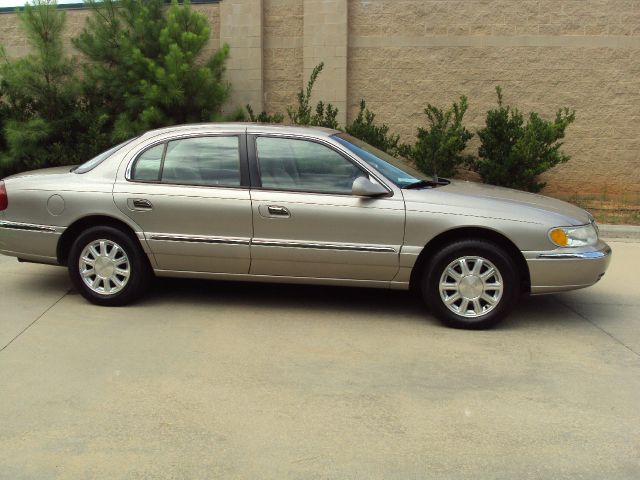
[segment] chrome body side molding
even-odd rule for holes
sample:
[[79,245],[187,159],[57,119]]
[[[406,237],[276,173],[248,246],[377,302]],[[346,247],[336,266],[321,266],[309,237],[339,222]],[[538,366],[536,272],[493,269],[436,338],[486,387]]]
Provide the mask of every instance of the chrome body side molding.
[[583,260],[588,259],[601,259],[610,255],[611,253],[611,248],[607,245],[601,249],[593,251],[573,252],[552,252],[540,253],[537,258],[544,259],[579,259]]
[[240,245],[251,245],[271,247],[301,248],[306,249],[335,250],[349,251],[372,252],[397,253],[396,249],[392,247],[369,245],[342,244],[307,242],[283,241],[228,237],[198,236],[190,235],[149,234],[149,240],[160,241],[196,243],[217,244]]
[[25,223],[6,221],[0,221],[0,228],[4,228],[8,229],[29,231],[49,233],[55,233],[59,230],[53,226],[41,225]]
[[251,243],[252,245],[273,247],[280,247],[297,248],[310,249],[333,250],[357,251],[366,252],[373,252],[396,253],[396,249],[392,247],[388,247],[368,245],[339,244],[307,242],[283,241],[279,241],[260,239],[253,239]]
[[183,242],[192,243],[222,244],[237,245],[249,245],[252,241],[247,238],[221,237],[202,236],[182,235],[151,234],[150,234],[149,239],[157,241]]

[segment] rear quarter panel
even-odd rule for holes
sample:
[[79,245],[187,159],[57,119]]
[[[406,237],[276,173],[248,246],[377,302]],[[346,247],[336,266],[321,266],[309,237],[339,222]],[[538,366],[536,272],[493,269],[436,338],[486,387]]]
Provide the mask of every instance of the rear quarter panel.
[[35,175],[5,179],[9,203],[8,207],[0,218],[5,221],[23,223],[53,228],[53,232],[31,231],[4,229],[0,232],[0,252],[30,260],[54,263],[57,255],[57,247],[61,234],[73,223],[88,216],[99,215],[115,218],[128,224],[136,233],[142,231],[137,225],[121,213],[114,203],[112,194],[113,180],[100,175],[68,173],[41,176]]

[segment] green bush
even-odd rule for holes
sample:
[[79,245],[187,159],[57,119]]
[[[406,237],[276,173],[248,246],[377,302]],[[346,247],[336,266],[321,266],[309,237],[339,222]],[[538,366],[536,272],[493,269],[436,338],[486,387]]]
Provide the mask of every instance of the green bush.
[[248,113],[250,121],[256,123],[282,123],[284,119],[283,115],[279,113],[272,114],[268,114],[264,111],[257,115],[255,115],[253,109],[250,104],[246,104],[246,109]]
[[413,145],[404,145],[400,147],[400,154],[414,161],[417,167],[424,172],[435,177],[451,177],[455,176],[460,165],[469,160],[468,156],[462,154],[473,134],[462,125],[463,118],[468,108],[467,97],[461,96],[458,104],[454,102],[447,112],[429,103],[423,113],[427,116],[428,124],[427,128],[418,127],[417,132],[417,142]]
[[326,104],[320,100],[315,107],[315,113],[312,109],[310,102],[313,87],[324,66],[323,61],[314,68],[307,84],[306,90],[302,88],[297,95],[298,104],[295,108],[291,106],[287,107],[287,113],[292,124],[299,125],[303,125],[318,126],[335,129],[339,127],[336,119],[338,111],[332,104]]
[[47,0],[35,0],[31,5],[27,4],[24,11],[18,14],[20,24],[26,33],[32,54],[11,61],[5,54],[0,69],[0,84],[2,128],[3,140],[0,144],[0,177],[16,172],[43,167],[77,163],[94,155],[101,146],[100,136],[90,135],[102,119],[93,116],[80,95],[80,85],[74,61],[63,54],[62,34],[65,23],[65,13],[57,10],[56,2]]
[[216,120],[221,117],[221,108],[229,93],[229,85],[222,80],[230,48],[226,44],[206,60],[199,58],[211,34],[206,17],[191,10],[189,1],[185,0],[183,6],[174,0],[167,11],[162,0],[87,0],[93,11],[83,32],[74,40],[74,44],[89,60],[84,67],[84,92],[90,103],[112,120],[112,140],[116,141],[134,136],[148,129],[175,124]]
[[392,155],[397,154],[399,140],[399,136],[389,134],[389,128],[386,124],[378,125],[375,124],[375,114],[368,109],[363,98],[360,103],[360,109],[358,115],[350,125],[346,126],[345,131],[349,134],[371,145]]
[[479,173],[483,182],[492,184],[535,192],[541,190],[545,184],[537,181],[537,176],[558,164],[566,162],[571,158],[560,150],[566,129],[575,119],[575,112],[565,108],[559,108],[553,121],[544,120],[536,112],[530,113],[526,124],[521,112],[515,108],[503,105],[502,89],[498,86],[496,90],[498,98],[498,107],[487,112],[485,127],[477,132],[481,142],[479,158],[470,162],[471,168]]
[[325,104],[324,102],[320,101],[316,104],[315,114],[312,118],[312,125],[333,129],[339,129],[339,125],[336,118],[339,110],[330,103]]

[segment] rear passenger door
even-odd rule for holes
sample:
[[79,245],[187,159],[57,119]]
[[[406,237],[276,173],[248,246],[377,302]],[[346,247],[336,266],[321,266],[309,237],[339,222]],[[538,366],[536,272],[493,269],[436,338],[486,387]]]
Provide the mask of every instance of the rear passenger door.
[[159,141],[137,151],[134,155],[124,178],[118,179],[114,186],[114,199],[119,209],[142,227],[148,244],[155,258],[159,270],[176,271],[248,274],[250,261],[250,244],[252,232],[251,203],[248,187],[248,170],[246,161],[246,143],[244,135],[201,135]]

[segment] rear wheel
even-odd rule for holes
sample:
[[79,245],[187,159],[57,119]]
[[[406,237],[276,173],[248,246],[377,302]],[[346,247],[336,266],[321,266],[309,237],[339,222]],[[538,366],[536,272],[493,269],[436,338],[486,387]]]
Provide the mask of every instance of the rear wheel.
[[132,302],[141,296],[147,288],[150,278],[150,269],[143,251],[138,242],[122,231],[113,227],[93,227],[83,232],[75,241],[70,250],[68,266],[70,276],[74,285],[85,298],[95,304],[109,306],[118,306],[127,304]]
[[423,278],[422,289],[423,297],[435,315],[445,324],[455,328],[482,329],[491,327],[504,318],[513,308],[519,296],[519,275],[514,261],[501,247],[483,240],[462,240],[447,246],[435,255],[427,267]]

